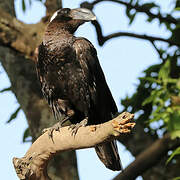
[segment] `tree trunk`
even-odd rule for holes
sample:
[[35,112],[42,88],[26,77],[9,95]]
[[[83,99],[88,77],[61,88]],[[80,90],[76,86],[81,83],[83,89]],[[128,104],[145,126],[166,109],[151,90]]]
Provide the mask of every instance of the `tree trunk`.
[[[31,134],[33,141],[40,135],[43,128],[48,127],[55,123],[52,113],[46,102],[43,98],[41,93],[40,86],[37,79],[34,62],[30,59],[25,57],[31,57],[36,47],[42,39],[43,29],[46,25],[41,22],[36,25],[27,25],[20,22],[15,19],[14,6],[14,2],[9,0],[0,0],[1,15],[0,24],[0,29],[2,30],[0,33],[0,60],[4,68],[7,73],[11,83],[12,91],[15,95],[20,105],[26,116],[29,126]],[[49,176],[54,180],[70,180],[79,179],[78,175],[75,151],[65,152],[60,155],[58,155],[52,160],[48,169]],[[3,9],[7,11],[5,13]]]

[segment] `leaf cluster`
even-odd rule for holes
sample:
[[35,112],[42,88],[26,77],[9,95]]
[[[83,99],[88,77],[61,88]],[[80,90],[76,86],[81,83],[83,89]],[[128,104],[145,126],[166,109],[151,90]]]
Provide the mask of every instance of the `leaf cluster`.
[[[139,84],[137,87],[136,91],[133,95],[125,97],[121,102],[124,108],[123,111],[129,111],[137,115],[136,121],[144,126],[145,131],[151,135],[157,138],[161,135],[165,133],[170,133],[171,138],[180,138],[180,63],[179,59],[180,55],[180,51],[179,47],[173,47],[173,48],[169,45],[165,48],[159,48],[152,42],[155,48],[159,54],[160,59],[160,63],[155,64],[147,68],[143,73],[143,77],[139,77]],[[163,15],[160,11],[160,7],[153,2],[151,3],[141,4],[141,8],[143,8],[145,12],[150,11],[155,8],[157,12],[156,14],[158,18],[160,24],[165,24],[167,31],[171,31],[171,35],[170,39],[176,42],[180,42],[180,23],[177,19],[177,23],[173,23],[168,20],[173,19],[173,16],[169,14]],[[137,7],[135,12],[131,13],[132,8],[127,6],[126,13],[130,21],[130,25],[133,21],[135,16],[138,12]],[[180,155],[178,147],[170,157],[168,161],[169,162],[174,158],[176,158]],[[172,13],[172,15],[174,11],[180,11],[180,5],[179,1],[176,1]],[[134,7],[140,6],[140,0],[131,0],[130,3],[132,3]],[[148,16],[147,21],[151,23],[154,18],[151,14],[146,13]],[[167,22],[166,20],[160,17],[167,17]],[[174,26],[171,25],[174,24]]]
[[[140,12],[149,12],[153,9],[156,9],[160,14],[160,9],[159,5],[158,5],[153,2],[143,3],[142,4],[140,0],[130,0],[129,3],[130,4],[126,6],[126,14],[129,19],[129,24],[133,24],[132,23],[134,20],[136,15]],[[154,16],[152,17],[153,16],[148,16],[147,22],[148,21],[150,22],[157,17]]]

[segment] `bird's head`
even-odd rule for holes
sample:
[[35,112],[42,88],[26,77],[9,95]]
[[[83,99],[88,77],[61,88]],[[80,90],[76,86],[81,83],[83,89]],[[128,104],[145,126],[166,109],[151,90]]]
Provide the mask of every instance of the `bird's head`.
[[93,12],[88,9],[84,8],[80,8],[72,9],[68,8],[64,8],[56,11],[53,15],[50,20],[50,23],[57,22],[61,23],[69,27],[70,29],[71,27],[73,32],[74,31],[82,24],[89,21],[93,21],[96,20],[96,17]]

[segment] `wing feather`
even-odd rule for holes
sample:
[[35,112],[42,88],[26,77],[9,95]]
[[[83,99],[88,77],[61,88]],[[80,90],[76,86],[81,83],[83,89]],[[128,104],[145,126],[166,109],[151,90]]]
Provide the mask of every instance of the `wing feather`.
[[73,46],[76,52],[76,58],[80,63],[82,69],[83,69],[89,88],[90,95],[91,101],[91,106],[93,113],[92,115],[96,122],[91,122],[94,123],[100,123],[105,122],[111,119],[113,114],[114,116],[117,112],[117,107],[112,96],[112,95],[106,82],[104,74],[98,60],[97,53],[94,47],[91,43],[91,42],[84,38],[76,38],[76,41],[75,41]]

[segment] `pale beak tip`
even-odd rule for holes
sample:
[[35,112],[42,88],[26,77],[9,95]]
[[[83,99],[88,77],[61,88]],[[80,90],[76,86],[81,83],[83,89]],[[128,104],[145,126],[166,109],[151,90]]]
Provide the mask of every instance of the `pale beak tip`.
[[96,16],[95,16],[90,20],[94,21],[97,20]]

